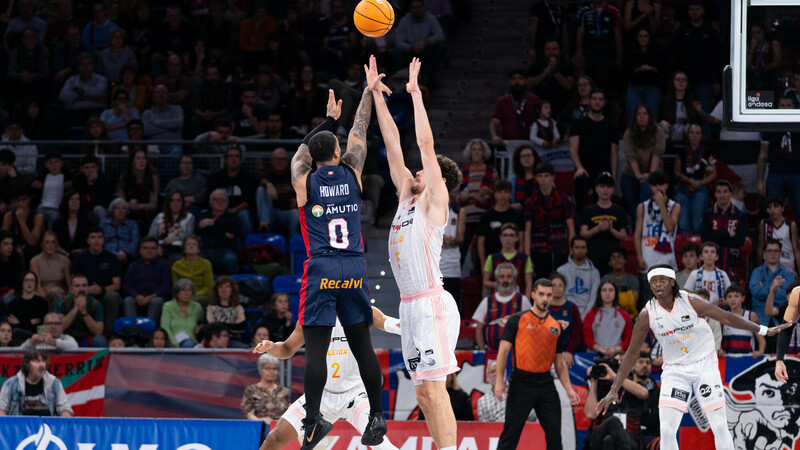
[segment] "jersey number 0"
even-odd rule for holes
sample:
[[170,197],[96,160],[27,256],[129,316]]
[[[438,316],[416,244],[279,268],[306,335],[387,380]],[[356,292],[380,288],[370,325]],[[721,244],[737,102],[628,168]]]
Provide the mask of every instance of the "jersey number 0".
[[330,221],[328,225],[329,235],[329,242],[331,247],[339,249],[347,249],[349,246],[348,231],[348,225],[346,220],[342,218],[337,218]]

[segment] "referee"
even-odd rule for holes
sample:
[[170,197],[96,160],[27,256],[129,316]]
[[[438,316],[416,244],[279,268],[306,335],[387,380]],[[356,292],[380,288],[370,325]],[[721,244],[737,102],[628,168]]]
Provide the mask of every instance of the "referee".
[[561,427],[561,403],[549,370],[554,363],[558,377],[566,391],[572,405],[579,403],[579,396],[572,388],[564,355],[567,339],[563,338],[560,323],[550,316],[548,308],[552,299],[552,283],[549,279],[541,278],[534,283],[531,298],[534,306],[529,310],[516,313],[507,322],[501,337],[497,358],[497,380],[494,391],[497,398],[502,401],[505,387],[507,360],[510,350],[514,349],[514,369],[511,375],[506,406],[506,420],[498,444],[497,450],[516,450],[528,414],[534,409],[544,432],[548,450],[562,450]]

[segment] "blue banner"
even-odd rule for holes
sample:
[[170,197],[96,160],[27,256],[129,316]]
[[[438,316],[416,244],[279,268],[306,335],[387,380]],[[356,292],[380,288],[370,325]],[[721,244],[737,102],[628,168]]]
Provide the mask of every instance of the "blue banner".
[[4,417],[0,421],[0,449],[15,450],[107,450],[125,448],[132,450],[150,449],[167,450],[229,450],[256,449],[260,444],[262,423],[256,421],[167,419],[77,418]]

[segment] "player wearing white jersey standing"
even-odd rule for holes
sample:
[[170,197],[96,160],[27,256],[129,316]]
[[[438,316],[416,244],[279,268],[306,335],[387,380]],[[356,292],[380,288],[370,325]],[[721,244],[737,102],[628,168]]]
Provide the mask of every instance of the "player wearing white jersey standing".
[[737,315],[725,311],[693,294],[679,290],[675,280],[676,274],[670,265],[651,266],[647,275],[653,297],[637,318],[630,344],[608,395],[597,404],[597,411],[604,413],[610,404],[616,402],[619,389],[634,365],[648,331],[652,329],[663,350],[662,356],[664,361],[659,409],[661,444],[661,450],[678,450],[678,444],[676,435],[692,394],[696,395],[703,411],[707,416],[714,434],[716,450],[734,449],[733,441],[727,424],[723,386],[719,370],[712,331],[701,315],[714,319],[725,325],[765,335],[774,335],[789,324],[771,328],[753,323]]
[[439,450],[455,450],[457,433],[455,418],[445,384],[446,376],[459,370],[454,351],[459,331],[460,319],[456,303],[452,296],[442,288],[443,281],[439,266],[443,240],[443,232],[448,215],[449,193],[461,185],[461,172],[453,161],[435,153],[432,133],[417,81],[421,63],[414,57],[409,67],[409,80],[405,90],[412,96],[417,143],[420,149],[423,170],[418,171],[415,177],[405,166],[399,135],[382,95],[382,74],[378,74],[375,58],[371,56],[367,74],[367,84],[372,91],[379,123],[386,147],[391,176],[398,193],[400,204],[392,223],[389,238],[389,252],[392,269],[401,294],[399,313],[403,329],[401,335],[403,355],[406,367],[415,384],[416,399],[424,413],[429,431]]
[[[320,407],[320,411],[324,419],[331,423],[343,419],[347,421],[362,434],[368,425],[370,406],[360,374],[358,364],[348,344],[344,329],[337,318],[333,328],[326,358],[328,377],[325,384]],[[280,450],[294,439],[304,436],[303,420],[306,416],[305,394],[294,402],[281,417],[262,444],[259,450]],[[287,359],[293,356],[304,343],[303,328],[298,326],[284,342],[261,341],[253,350],[254,353],[267,353],[280,359]],[[378,309],[373,307],[373,325],[379,329],[396,334],[400,334],[398,319],[385,315]],[[377,450],[399,450],[384,436],[383,443],[370,447]]]

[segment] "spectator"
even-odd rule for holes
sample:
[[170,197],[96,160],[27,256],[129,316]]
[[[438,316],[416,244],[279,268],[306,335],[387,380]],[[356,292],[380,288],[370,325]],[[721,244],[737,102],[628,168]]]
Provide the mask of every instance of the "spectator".
[[[544,44],[544,52],[543,57],[537,59],[535,63],[528,69],[526,85],[528,89],[540,98],[547,99],[552,102],[552,115],[557,116],[562,112],[567,104],[570,94],[575,84],[574,71],[571,65],[564,56],[562,44],[557,37],[550,35]],[[555,19],[560,21],[566,14],[562,5],[547,1],[538,2],[539,7],[544,6],[559,15],[558,20],[553,16],[549,16],[545,19]]]
[[172,264],[172,278],[173,284],[178,282],[179,279],[185,278],[191,281],[193,285],[195,299],[203,303],[208,303],[214,281],[214,277],[211,262],[204,258],[200,257],[200,238],[196,235],[190,235],[185,237],[182,243],[183,257]]
[[240,24],[239,37],[239,50],[245,55],[250,55],[254,56],[260,52],[264,52],[267,47],[267,42],[277,29],[277,21],[272,17],[267,14],[267,7],[266,2],[254,2],[253,9],[253,17],[246,19]]
[[283,292],[275,292],[271,298],[269,311],[260,323],[266,326],[269,331],[269,335],[273,341],[278,342],[285,341],[291,334],[294,331],[295,325],[290,307],[290,299],[288,294]]
[[153,348],[172,348],[173,346],[171,341],[170,341],[166,331],[162,328],[157,328],[153,333],[148,347]]
[[627,312],[632,319],[638,315],[638,305],[640,286],[639,280],[633,275],[626,272],[625,268],[627,256],[627,252],[623,246],[618,246],[613,248],[609,252],[609,264],[611,271],[603,279],[603,281],[611,281],[617,288],[620,307]]
[[185,209],[195,217],[199,211],[200,205],[204,203],[207,190],[207,182],[205,177],[198,172],[194,171],[194,161],[192,155],[185,153],[179,158],[179,176],[170,180],[165,189],[166,192],[181,192],[183,199]]
[[666,139],[662,129],[656,125],[653,119],[652,110],[645,105],[640,105],[635,111],[635,120],[625,132],[623,136],[623,147],[627,162],[622,174],[621,186],[624,193],[626,208],[629,213],[634,213],[637,205],[649,199],[653,194],[648,179],[651,174],[661,169],[662,161]]
[[[516,225],[518,230],[523,227],[522,214],[518,211],[510,207],[512,185],[506,180],[500,180],[495,183],[494,190],[494,206],[481,215],[477,235],[477,245],[480,264],[483,268],[487,257],[501,250],[502,245],[500,236],[502,232],[501,227],[507,223],[512,223]],[[522,235],[517,230],[518,240]],[[516,251],[516,241],[514,244],[514,251]]]
[[[497,370],[495,360],[488,360],[486,366],[486,378],[490,385],[490,391],[486,392],[478,401],[477,406],[478,422],[505,422],[506,398],[500,400],[494,395],[497,378],[496,374]],[[502,382],[505,383],[504,379]]]
[[[36,32],[36,37],[37,41],[41,41],[45,35],[47,26],[47,22],[43,20],[35,15],[35,4],[33,0],[19,0],[18,5],[18,9],[19,15],[10,20],[6,28],[4,37],[6,42],[10,39],[16,37],[18,33],[22,33],[26,28],[33,28]],[[7,6],[13,7],[13,3]]]
[[550,304],[549,311],[550,315],[558,321],[561,325],[563,332],[567,333],[567,344],[563,355],[568,368],[572,368],[574,361],[573,355],[582,347],[582,336],[583,330],[580,312],[575,304],[565,299],[566,279],[561,273],[555,271],[548,277],[553,285],[553,298]]
[[[601,417],[597,412],[597,402],[606,395],[617,373],[606,363],[601,363],[597,366],[590,367],[587,372],[589,389],[584,410],[585,417],[591,420],[589,435],[587,439],[586,448],[593,450],[601,450],[607,448],[626,450],[637,449],[642,416],[652,408],[657,411],[657,406],[653,405],[659,394],[658,384],[649,380],[649,355],[640,353],[633,375],[633,380],[629,377],[623,380],[620,401],[611,406],[607,412]],[[603,367],[606,373],[604,377],[594,377],[588,376],[595,367]]]
[[531,257],[532,262],[537,271],[542,274],[552,272],[557,267],[566,263],[569,244],[575,235],[574,220],[574,203],[571,197],[558,190],[553,183],[555,171],[550,163],[543,162],[536,165],[534,170],[539,190],[533,192],[531,197],[526,200],[524,208],[525,231],[523,248]]
[[549,100],[541,100],[536,106],[536,120],[531,126],[529,138],[536,145],[545,149],[553,149],[559,145],[561,137],[556,123],[552,118],[552,107]]
[[597,176],[595,190],[598,203],[585,207],[581,214],[580,235],[587,239],[588,247],[588,258],[595,263],[598,271],[604,274],[608,272],[608,260],[609,250],[614,247],[623,244],[627,238],[628,216],[624,209],[618,205],[612,203],[611,198],[614,192],[615,180],[609,172],[603,172]]
[[244,308],[241,304],[239,296],[239,289],[235,280],[228,276],[220,276],[215,281],[212,290],[209,305],[206,310],[206,320],[207,324],[218,323],[226,324],[229,335],[232,339],[228,344],[229,348],[248,348],[246,344],[240,340],[246,327]]
[[88,294],[102,299],[103,309],[106,315],[104,321],[107,327],[106,332],[110,332],[113,327],[113,323],[119,316],[119,311],[122,299],[119,293],[121,286],[122,269],[117,255],[104,249],[104,232],[102,227],[92,226],[87,231],[87,250],[76,254],[72,263],[71,272],[73,276],[78,273],[86,275],[89,283]]
[[[758,160],[758,170],[759,192],[762,195],[776,196],[788,199],[795,211],[800,211],[800,158],[795,158],[793,151],[793,138],[796,133],[788,132],[776,132],[764,133],[762,139],[769,145],[762,145]],[[769,169],[769,178],[765,177],[767,165]],[[800,85],[797,90],[800,92]]]
[[[753,359],[758,359],[763,355],[766,347],[766,341],[764,336],[744,330],[738,329],[722,324],[722,350],[721,355],[733,354],[735,355],[748,354],[752,354]],[[759,320],[755,312],[743,308],[742,304],[745,300],[745,291],[739,284],[733,284],[726,289],[725,294],[725,303],[730,312],[759,325]],[[754,336],[758,346],[757,350],[754,346],[753,342]]]
[[92,5],[93,21],[86,25],[83,31],[82,38],[83,42],[92,47],[99,50],[105,49],[111,46],[111,31],[118,29],[117,24],[110,20],[107,15],[107,11],[103,2],[99,1],[95,1]]
[[469,165],[461,168],[463,179],[458,198],[458,203],[466,212],[466,226],[465,241],[462,245],[461,254],[466,255],[466,250],[471,244],[473,238],[478,230],[481,215],[492,206],[490,200],[493,186],[498,177],[494,167],[485,163],[491,158],[491,151],[488,145],[482,139],[472,139],[465,147],[463,151],[463,158],[469,161]]
[[121,265],[127,265],[134,259],[138,249],[140,237],[138,226],[134,221],[128,218],[129,211],[127,202],[122,198],[117,198],[109,204],[108,215],[110,216],[100,222],[102,228],[105,236],[105,250],[115,255],[118,259]]
[[[142,114],[142,121],[144,124],[144,135],[149,140],[180,140],[182,136],[184,120],[184,113],[181,107],[169,103],[168,91],[166,85],[160,84],[155,87],[153,95],[153,106]],[[161,154],[174,154],[181,152],[180,146],[168,145],[160,145]]]
[[57,251],[59,246],[57,237],[55,233],[48,230],[43,233],[42,238],[42,252],[37,255],[30,260],[30,271],[38,278],[37,289],[38,294],[46,298],[49,306],[52,307],[58,298],[62,298],[66,293],[71,291],[70,280],[71,261],[69,257]]
[[234,24],[225,17],[225,12],[226,4],[221,1],[213,1],[209,3],[209,20],[202,30],[203,36],[207,51],[210,59],[222,60],[233,54],[237,43],[238,31]]
[[98,72],[105,77],[110,82],[115,83],[119,83],[121,76],[121,69],[127,65],[131,65],[137,68],[137,61],[134,52],[129,47],[124,46],[126,33],[124,29],[118,28],[109,32],[110,40],[110,46],[98,52],[99,68]]
[[73,123],[81,123],[93,113],[101,111],[106,108],[108,83],[105,77],[95,73],[94,56],[90,53],[85,52],[78,55],[78,73],[69,77],[60,91],[59,100],[65,104],[68,111],[80,113],[78,117],[69,121]]
[[52,60],[53,86],[52,85],[53,92],[59,92],[68,78],[79,73],[79,57],[86,53],[94,59],[95,51],[92,47],[85,43],[81,39],[81,29],[79,24],[72,22],[67,27],[66,40],[55,47]]
[[229,146],[234,145],[238,137],[233,135],[234,125],[228,118],[219,118],[214,123],[213,130],[197,135],[195,142],[203,144],[217,144],[215,145],[206,145],[198,146],[201,152],[210,153],[224,153]]
[[143,113],[146,109],[146,106],[152,97],[148,86],[142,83],[137,81],[137,69],[135,65],[131,64],[125,64],[120,69],[120,80],[112,92],[112,98],[116,98],[118,92],[125,90],[128,94],[128,108],[134,110],[139,114]]
[[459,317],[462,313],[463,309],[461,294],[461,263],[459,246],[464,241],[465,223],[465,214],[461,208],[457,214],[454,209],[454,194],[451,194],[451,200],[448,209],[448,215],[447,222],[443,231],[443,243],[439,267],[442,274],[443,288],[452,295],[456,302],[459,312]]
[[75,19],[73,12],[73,0],[61,0],[58,2],[58,15],[53,18],[47,26],[44,38],[44,44],[51,48],[65,41],[67,33],[67,28]]
[[515,223],[507,222],[500,227],[500,239],[502,246],[500,250],[488,256],[483,267],[483,280],[484,296],[489,295],[496,286],[498,282],[494,276],[498,266],[503,263],[511,263],[515,268],[517,273],[514,279],[514,287],[521,292],[530,292],[532,285],[532,280],[534,269],[529,256],[523,252],[517,250],[517,244],[519,240],[519,229]]
[[771,197],[767,199],[767,212],[768,216],[761,221],[758,226],[759,237],[758,242],[758,256],[757,261],[764,261],[764,249],[767,240],[772,239],[778,240],[781,245],[781,252],[780,261],[783,266],[791,271],[800,271],[800,246],[798,246],[798,231],[796,222],[786,219],[783,214],[784,210],[783,202],[780,197]]
[[668,264],[677,269],[677,263],[675,255],[675,239],[679,217],[681,212],[681,205],[668,198],[669,179],[665,173],[657,169],[648,176],[650,190],[653,192],[652,197],[639,204],[636,209],[636,226],[634,236],[634,244],[636,251],[639,271],[643,274],[651,267],[658,264]]
[[754,90],[772,90],[776,88],[775,84],[776,70],[781,67],[782,59],[782,51],[780,42],[776,39],[771,39],[769,35],[762,24],[757,23],[750,26],[750,34],[747,49],[747,66],[747,88]]
[[184,237],[194,234],[194,216],[186,210],[183,194],[178,191],[167,193],[163,209],[155,218],[151,224],[148,236],[158,239],[159,249],[159,255],[165,258],[171,263],[181,258],[182,247]]
[[251,85],[247,85],[242,88],[240,98],[241,106],[232,110],[230,116],[230,120],[234,123],[235,129],[235,135],[238,137],[247,137],[258,134],[264,134],[267,125],[266,121],[268,113],[266,106],[257,103],[257,90],[255,86]]
[[210,196],[210,208],[200,212],[197,218],[196,232],[203,240],[203,248],[201,255],[211,261],[215,274],[226,275],[235,273],[238,261],[236,253],[237,240],[241,235],[241,224],[238,218],[231,213],[228,208],[229,203],[226,191],[222,189],[215,189]]
[[288,120],[296,129],[299,134],[305,134],[308,126],[321,110],[325,109],[326,99],[326,91],[316,82],[313,68],[309,65],[303,65],[301,69],[299,78],[295,83],[294,88],[290,94],[288,110]]
[[39,279],[37,275],[31,271],[26,271],[22,277],[22,289],[19,295],[14,298],[8,305],[8,321],[16,331],[21,330],[31,335],[37,331],[37,327],[43,324],[46,315],[50,309],[47,301],[41,296],[37,295],[37,290]]
[[719,256],[719,245],[711,241],[705,241],[701,247],[701,257],[703,265],[690,274],[684,286],[685,290],[692,292],[702,289],[706,289],[709,293],[709,301],[713,303],[721,302],[724,298],[723,293],[731,284],[730,280],[726,272],[716,267]]
[[40,251],[39,246],[42,234],[45,227],[45,221],[43,215],[30,208],[30,196],[26,187],[20,187],[11,194],[12,202],[11,209],[3,216],[2,230],[10,232],[18,244],[20,250],[27,261]]
[[41,101],[34,96],[26,101],[24,105],[23,111],[21,111],[21,119],[22,127],[27,137],[32,140],[43,140],[53,136],[52,125],[50,118],[45,116],[43,110]]
[[63,163],[60,153],[50,152],[45,157],[45,166],[47,170],[40,175],[30,186],[36,191],[40,201],[37,211],[42,214],[48,227],[51,227],[53,223],[59,216],[59,209],[65,189],[71,186],[71,182],[69,182],[62,171]]
[[719,267],[728,273],[729,277],[738,278],[738,268],[744,263],[740,248],[744,245],[749,228],[746,212],[738,210],[731,202],[731,184],[726,180],[717,180],[715,192],[716,203],[703,214],[702,231],[702,237],[704,241],[713,241],[720,245],[720,258]]
[[21,348],[26,350],[32,348],[39,350],[56,350],[60,351],[67,350],[74,350],[79,348],[77,341],[70,335],[63,333],[63,314],[53,312],[44,314],[44,322],[45,332],[33,334],[30,338],[21,344]]
[[79,252],[86,249],[86,233],[91,224],[84,209],[83,201],[79,192],[75,190],[69,190],[63,195],[59,210],[61,215],[52,223],[52,229],[55,234],[58,245],[57,251],[69,257],[74,252]]
[[570,129],[570,152],[571,158],[576,168],[574,175],[575,183],[575,197],[577,210],[582,210],[586,204],[588,191],[593,187],[593,182],[602,172],[609,172],[612,180],[616,180],[618,161],[618,139],[616,128],[612,125],[611,120],[604,115],[605,97],[603,91],[595,90],[591,92],[590,103],[590,110],[586,117],[576,121]]
[[[656,49],[656,44],[651,39],[651,33],[658,28],[639,27],[636,32],[636,41],[631,44],[625,60],[625,69],[628,85],[625,104],[627,116],[625,124],[632,127],[634,118],[638,116],[640,106],[645,106],[648,110],[649,121],[653,122],[657,119],[652,115],[660,110],[660,94],[662,57]],[[654,5],[649,5],[645,2],[629,1],[626,5],[626,23],[633,5],[641,5],[652,10],[656,6],[660,11],[660,3],[654,1]],[[636,19],[640,20],[648,14],[643,14]],[[657,17],[660,19],[660,12]],[[627,145],[623,147],[627,150]]]
[[586,117],[591,109],[591,94],[597,87],[591,77],[584,75],[577,78],[575,100],[570,100],[562,111],[559,117],[559,123],[561,123],[569,128],[580,119]]
[[427,11],[424,0],[412,0],[409,4],[409,11],[397,24],[395,39],[395,50],[393,56],[395,70],[403,69],[414,56],[429,63],[421,69],[421,85],[428,85],[434,81],[436,72],[443,61],[446,41],[446,37],[436,17]]
[[126,347],[124,339],[120,336],[118,335],[114,335],[109,338],[109,346],[108,344],[109,349],[114,348],[124,348]]
[[702,224],[703,214],[708,204],[708,191],[706,185],[716,179],[716,172],[715,161],[700,144],[702,137],[702,129],[696,123],[688,126],[689,144],[685,149],[678,152],[675,159],[674,174],[678,183],[676,189],[676,200],[681,206],[681,211],[678,228],[682,233],[693,234],[700,234],[702,230]]
[[290,405],[290,393],[288,389],[280,384],[278,380],[280,372],[280,360],[266,353],[258,357],[257,364],[260,379],[258,383],[247,386],[244,392],[241,405],[243,419],[261,421],[268,424],[280,418]]
[[[153,56],[156,61],[163,61],[168,59],[173,54],[178,56],[191,51],[196,41],[197,31],[193,25],[182,17],[180,6],[172,4],[166,7],[165,18],[164,22],[155,27],[154,40],[153,45],[155,52]],[[178,104],[172,101],[171,104]]]
[[681,261],[685,269],[677,273],[676,278],[676,285],[681,286],[685,286],[690,275],[695,269],[699,268],[699,264],[700,248],[694,242],[688,242],[682,246],[680,250],[681,256]]
[[203,308],[194,298],[194,286],[189,279],[182,278],[175,282],[172,289],[174,299],[164,303],[162,312],[160,325],[166,332],[172,345],[182,348],[193,348],[197,343],[197,334],[202,329]]
[[95,141],[91,144],[86,144],[81,147],[84,154],[93,154],[97,155],[106,154],[114,154],[119,152],[119,146],[115,143],[110,143],[111,139],[107,132],[104,122],[94,115],[88,118],[85,125],[84,140],[88,140]]
[[540,161],[538,154],[532,146],[523,145],[517,148],[513,155],[512,166],[513,171],[509,175],[509,181],[512,186],[512,190],[511,207],[518,211],[522,211],[527,200],[533,196],[534,191],[538,191],[539,187],[535,172],[535,167]]
[[12,119],[6,124],[5,132],[2,136],[2,142],[0,142],[0,149],[10,149],[16,156],[16,169],[20,174],[31,175],[36,175],[37,172],[36,167],[38,152],[37,146],[30,144],[23,144],[30,140],[24,133],[21,120],[17,119]]
[[671,41],[671,57],[676,68],[683,71],[693,83],[693,89],[694,97],[700,102],[703,111],[710,111],[713,97],[720,92],[720,82],[721,68],[725,65],[721,38],[717,30],[705,17],[705,10],[702,0],[689,0],[688,5],[688,13],[689,19],[674,31]]
[[35,29],[28,27],[22,33],[22,41],[21,46],[14,49],[10,56],[7,71],[6,99],[9,106],[21,106],[20,102],[24,99],[33,95],[47,95],[51,92],[50,77],[50,51],[42,45]]
[[73,188],[80,194],[82,202],[86,212],[91,214],[96,222],[98,222],[107,216],[107,207],[113,198],[114,188],[109,180],[103,172],[101,172],[99,161],[95,155],[85,155],[81,160],[80,173],[76,174],[73,180]]
[[202,82],[197,86],[195,95],[193,95],[193,104],[192,128],[195,134],[208,131],[217,120],[222,118],[228,113],[229,96],[228,87],[220,80],[220,69],[216,64],[210,63],[204,69]]
[[159,323],[163,304],[170,294],[171,283],[170,266],[168,262],[158,256],[158,243],[156,239],[148,236],[142,239],[139,245],[139,252],[140,258],[134,261],[128,266],[124,279],[122,291],[125,296],[123,303],[125,316],[147,316],[155,323]]
[[139,224],[140,232],[146,229],[156,214],[159,189],[159,181],[156,170],[152,166],[144,149],[137,148],[130,152],[126,168],[119,180],[119,198],[127,200],[130,213],[130,218]]
[[[448,393],[451,406],[457,421],[475,421],[472,406],[471,397],[462,389],[458,383],[456,373],[451,373],[446,376],[445,384],[447,393]],[[424,413],[421,409],[418,420],[425,420]]]
[[536,110],[536,104],[540,101],[539,97],[531,93],[527,93],[527,84],[525,71],[521,69],[513,69],[508,73],[510,93],[498,98],[495,103],[489,127],[493,145],[498,146],[505,146],[508,153],[513,151],[522,143],[516,142],[521,140],[528,141],[530,129],[537,117]]
[[510,262],[499,263],[494,271],[494,276],[496,280],[496,285],[493,293],[483,299],[474,312],[472,319],[477,322],[476,335],[476,341],[479,350],[498,350],[503,329],[509,318],[514,314],[521,311],[526,311],[531,308],[531,304],[527,297],[519,291],[516,284],[517,270]]
[[632,324],[629,314],[620,308],[618,290],[615,284],[608,279],[600,282],[596,295],[596,299],[592,308],[587,314],[583,323],[583,338],[587,349],[609,357],[626,352],[630,343],[632,332]]
[[297,234],[300,230],[300,222],[289,163],[290,159],[288,152],[283,148],[279,147],[273,151],[270,160],[270,166],[264,170],[264,176],[256,192],[256,204],[261,229],[268,229],[277,225],[284,227],[292,234]]
[[100,115],[100,119],[103,123],[110,139],[117,140],[128,141],[130,138],[127,131],[127,124],[136,119],[141,119],[138,111],[129,107],[130,100],[128,92],[124,89],[117,89],[113,95],[113,108],[104,110]]
[[26,184],[28,176],[20,176],[14,164],[16,156],[10,149],[0,149],[0,214],[7,212],[11,202],[10,196],[11,188]]
[[157,77],[154,82],[155,86],[164,85],[167,89],[168,95],[168,102],[170,105],[179,106],[185,110],[188,105],[191,92],[192,84],[191,78],[184,73],[184,67],[183,62],[178,54],[170,53],[167,59],[166,66],[166,73]]
[[235,146],[230,146],[225,153],[224,166],[221,170],[210,175],[208,179],[208,187],[209,191],[224,190],[228,197],[228,212],[237,216],[240,224],[239,232],[241,236],[246,236],[253,232],[252,219],[250,208],[255,204],[256,183],[255,179],[251,173],[242,167],[243,151]]
[[[9,347],[14,346],[13,339],[13,333],[12,326],[4,320],[0,322],[0,348]],[[5,303],[1,301],[3,309],[5,307]]]
[[[144,151],[148,156],[148,158],[156,159],[161,152],[159,145],[155,144],[126,143],[120,147],[123,153],[130,155],[137,151]],[[129,137],[129,141],[140,142],[145,140],[144,133],[144,123],[139,119],[133,119],[127,123],[126,128]],[[167,158],[167,166],[165,170],[172,170],[171,164],[172,160]],[[169,146],[164,147],[172,151],[173,147]],[[175,147],[175,151],[181,150],[179,146]]]
[[682,143],[689,135],[689,129],[692,124],[699,124],[701,120],[700,115],[695,106],[695,100],[689,87],[689,78],[685,72],[680,70],[674,73],[672,82],[663,101],[661,103],[661,113],[659,114],[660,120],[659,125],[664,132],[667,139],[673,143]]
[[228,348],[229,340],[229,336],[226,325],[221,323],[207,324],[203,330],[204,340],[197,344],[194,348],[202,348],[223,349]]
[[545,53],[547,53],[547,46],[551,41],[556,43],[562,48],[567,49],[570,42],[568,26],[569,19],[566,6],[558,2],[549,0],[533,3],[530,11],[528,31],[528,43],[537,53],[544,47]]
[[0,231],[0,295],[6,304],[15,295],[21,291],[21,287],[22,273],[24,265],[23,259],[21,254],[16,248],[13,235],[5,230]]
[[570,240],[570,254],[567,263],[557,268],[557,271],[565,277],[567,281],[566,298],[578,307],[581,314],[583,320],[593,304],[593,297],[598,290],[600,282],[600,277],[598,271],[590,260],[586,259],[586,255],[588,250],[586,237],[576,236]]
[[70,294],[58,300],[53,311],[64,315],[63,326],[67,333],[76,339],[82,346],[97,347],[107,347],[107,341],[103,335],[104,323],[104,314],[103,305],[94,297],[88,293],[89,285],[87,277],[81,274],[74,274],[72,278],[72,288]]
[[251,343],[253,347],[257,346],[260,343],[265,340],[269,340],[270,337],[268,328],[264,325],[258,325],[253,332],[253,335]]
[[47,371],[48,365],[48,355],[35,349],[29,349],[22,358],[21,370],[14,376],[6,380],[0,392],[0,415],[17,416],[49,416],[72,417],[73,412],[61,381]]
[[573,59],[576,68],[579,73],[585,72],[594,78],[601,87],[613,88],[617,81],[611,77],[615,67],[618,70],[622,68],[622,20],[618,9],[603,0],[592,0],[590,4],[586,5],[579,9],[577,18],[578,24],[576,39],[576,53]]
[[773,292],[773,306],[779,309],[788,302],[785,292],[786,287],[794,283],[796,277],[793,271],[780,264],[780,260],[782,252],[782,243],[774,239],[767,239],[763,247],[764,264],[755,268],[750,276],[749,287],[752,298],[752,309],[759,323],[769,326],[772,320],[762,303],[766,301],[768,296]]

